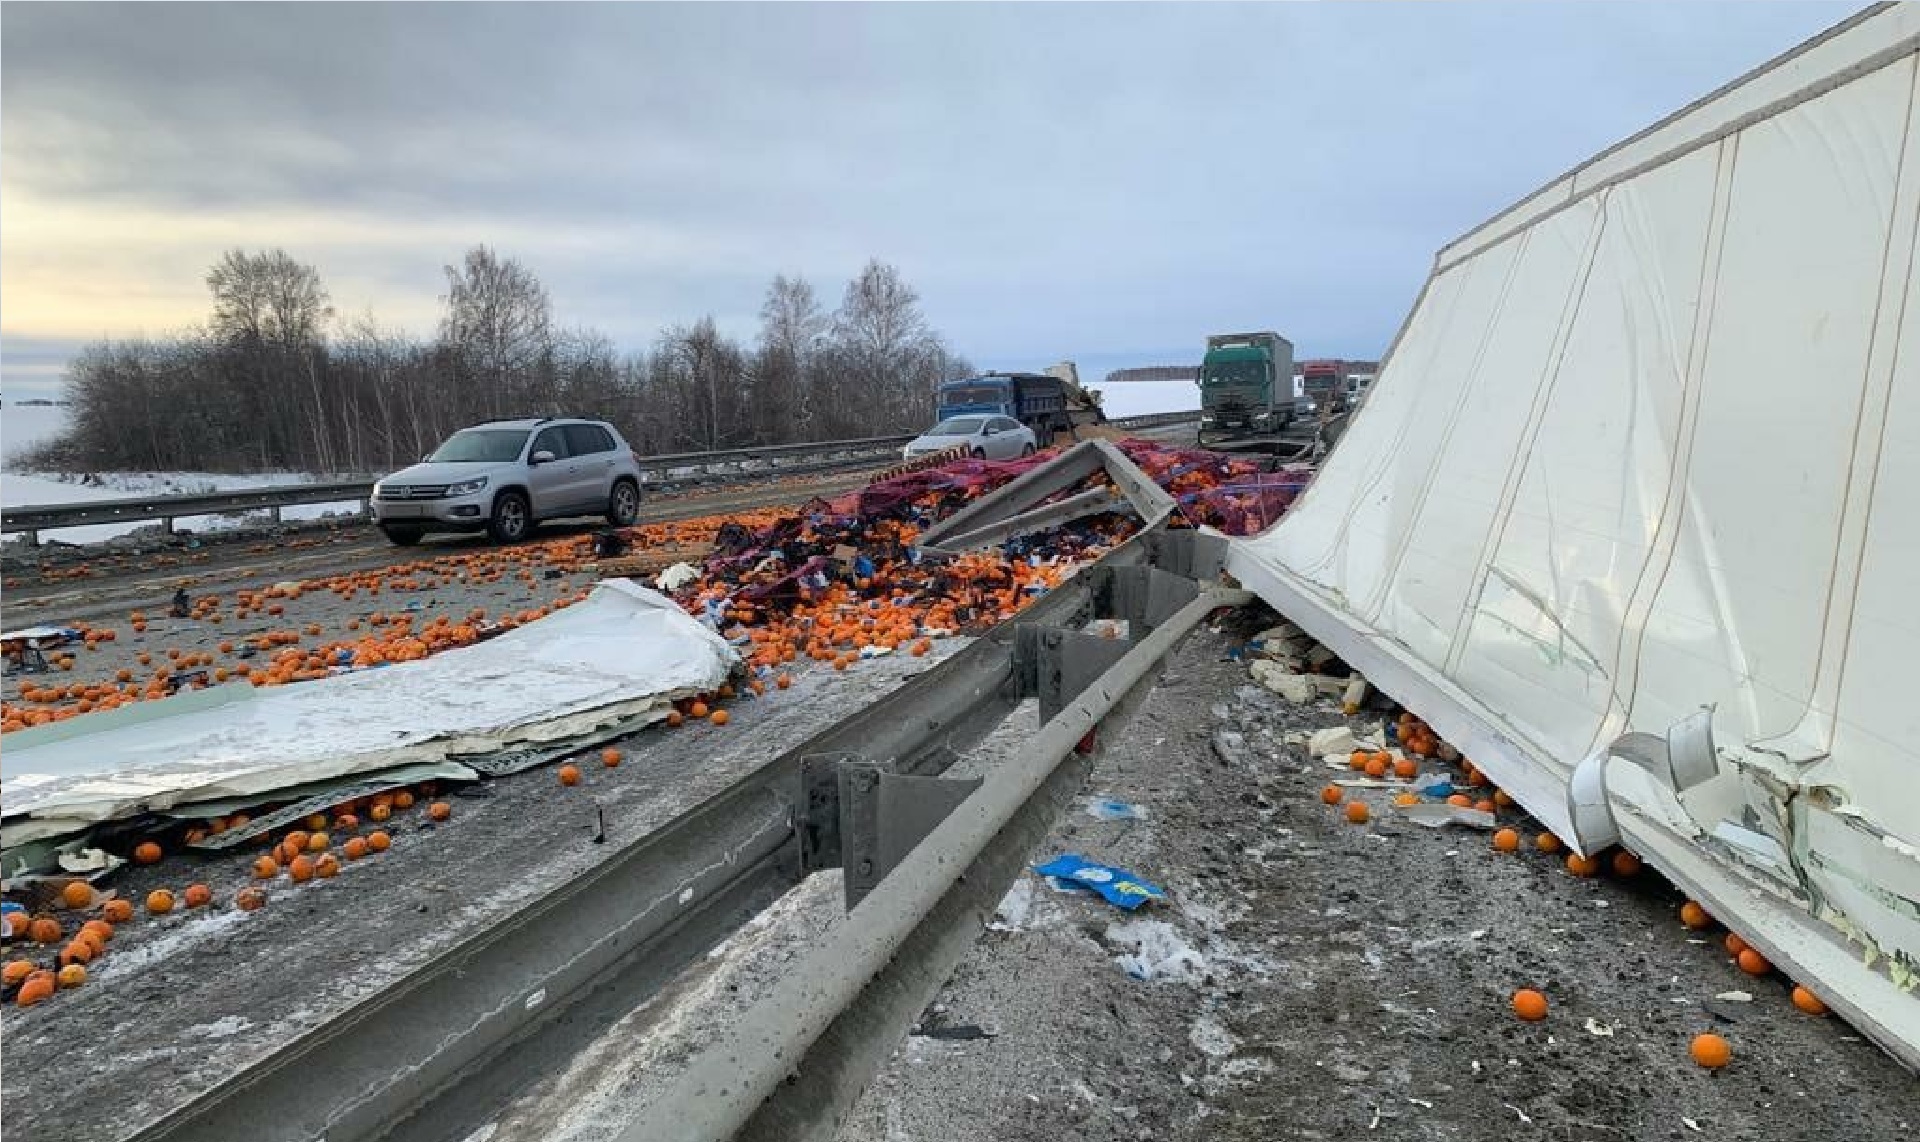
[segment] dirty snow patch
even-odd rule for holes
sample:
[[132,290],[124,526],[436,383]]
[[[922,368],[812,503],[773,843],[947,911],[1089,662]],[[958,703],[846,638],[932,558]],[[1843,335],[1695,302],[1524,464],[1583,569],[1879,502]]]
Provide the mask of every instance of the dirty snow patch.
[[1110,945],[1132,945],[1135,951],[1115,957],[1115,962],[1132,977],[1150,982],[1197,983],[1205,976],[1207,964],[1205,956],[1188,942],[1179,931],[1166,921],[1142,920],[1109,926],[1104,936]]
[[1211,1014],[1202,1014],[1189,1027],[1189,1040],[1196,1049],[1212,1058],[1223,1059],[1233,1054],[1240,1041]]
[[185,1034],[208,1038],[229,1038],[252,1028],[251,1022],[243,1017],[233,1015],[229,1015],[209,1023],[197,1025],[186,1029]]

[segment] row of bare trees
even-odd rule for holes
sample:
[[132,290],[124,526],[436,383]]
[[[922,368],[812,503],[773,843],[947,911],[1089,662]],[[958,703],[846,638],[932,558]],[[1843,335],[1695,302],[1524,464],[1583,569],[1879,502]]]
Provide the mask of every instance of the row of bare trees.
[[643,452],[671,452],[888,434],[916,430],[930,422],[937,383],[972,371],[925,322],[917,295],[893,267],[874,260],[848,285],[839,307],[829,312],[807,280],[781,275],[767,289],[757,341],[748,345],[722,335],[711,316],[663,332],[649,351],[622,354],[599,332],[558,327],[546,289],[526,266],[480,245],[448,269],[439,330],[430,341],[381,326],[371,315],[345,320],[334,313],[318,271],[281,251],[228,251],[206,276],[213,307],[207,324],[167,338],[105,341],[87,346],[69,365],[66,383],[73,419],[68,435],[21,459],[21,468],[70,471],[133,470],[376,472],[410,463],[457,428],[486,420],[529,415],[580,415],[610,420]]

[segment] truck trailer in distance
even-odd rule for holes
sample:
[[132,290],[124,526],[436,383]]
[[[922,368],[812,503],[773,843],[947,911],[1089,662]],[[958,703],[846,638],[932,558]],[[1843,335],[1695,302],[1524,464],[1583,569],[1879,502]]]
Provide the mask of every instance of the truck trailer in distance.
[[1202,412],[1198,440],[1202,445],[1217,441],[1272,435],[1289,425],[1295,415],[1291,381],[1293,374],[1292,343],[1273,331],[1209,335],[1199,377]]

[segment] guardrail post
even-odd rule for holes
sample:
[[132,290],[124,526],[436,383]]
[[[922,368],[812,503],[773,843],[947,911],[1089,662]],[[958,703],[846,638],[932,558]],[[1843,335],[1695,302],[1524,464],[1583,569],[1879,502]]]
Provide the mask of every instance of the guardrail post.
[[170,536],[174,534],[174,517],[168,516],[162,516],[162,523],[165,534]]
[[812,756],[803,760],[802,781],[805,808],[800,817],[803,867],[810,871],[842,867],[845,907],[850,912],[936,827],[980,786],[983,779],[906,775],[848,753]]
[[270,520],[276,525],[282,523],[282,506],[276,503],[269,507]]

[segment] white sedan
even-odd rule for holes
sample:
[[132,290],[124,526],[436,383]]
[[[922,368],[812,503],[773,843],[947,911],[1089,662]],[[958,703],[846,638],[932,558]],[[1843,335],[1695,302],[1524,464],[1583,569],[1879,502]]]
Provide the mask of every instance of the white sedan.
[[954,417],[942,421],[906,445],[903,451],[903,457],[910,460],[919,456],[956,447],[964,447],[976,458],[1009,459],[1033,454],[1036,450],[1036,438],[1032,430],[1008,417],[975,415]]

